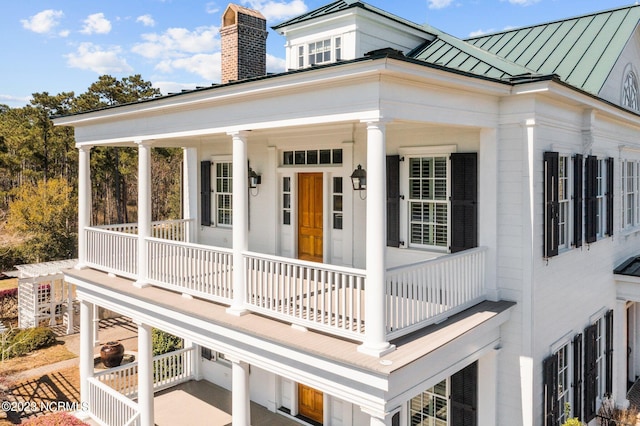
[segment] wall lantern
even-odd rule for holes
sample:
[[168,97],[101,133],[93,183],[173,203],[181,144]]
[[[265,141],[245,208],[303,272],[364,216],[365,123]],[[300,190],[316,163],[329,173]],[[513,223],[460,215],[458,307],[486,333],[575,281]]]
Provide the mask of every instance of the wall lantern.
[[249,167],[248,176],[248,184],[250,189],[254,189],[258,187],[257,186],[261,184],[261,175],[257,174],[254,170]]
[[351,175],[351,179],[354,191],[361,191],[366,190],[366,170],[361,167],[363,166],[359,165],[357,167]]

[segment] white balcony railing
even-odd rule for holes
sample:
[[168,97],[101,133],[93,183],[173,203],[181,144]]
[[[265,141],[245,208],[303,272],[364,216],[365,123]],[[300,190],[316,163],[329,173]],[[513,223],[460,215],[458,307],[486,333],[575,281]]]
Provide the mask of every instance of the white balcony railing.
[[86,228],[85,232],[87,244],[87,251],[85,260],[88,266],[94,268],[133,279],[137,279],[138,269],[138,235],[97,228]]
[[149,238],[147,240],[149,260],[149,269],[147,281],[157,286],[221,303],[230,303],[232,299],[232,251],[228,249]]
[[[176,219],[178,220],[155,221],[151,223],[151,237],[175,241],[188,241],[188,238],[192,221],[188,219]],[[126,224],[118,224],[97,226],[96,228],[137,235],[138,231],[138,223],[128,223]]]
[[244,253],[245,260],[247,295],[247,303],[251,310],[307,327],[358,340],[364,340],[364,291],[365,271],[361,270],[254,253]]
[[413,264],[389,269],[386,278],[386,298],[387,336],[389,340],[411,332],[430,324],[438,322],[481,301],[485,295],[485,256],[486,248],[481,247]]
[[[193,348],[187,348],[160,355],[153,357],[153,374],[154,380],[153,387],[154,391],[162,390],[190,380],[194,377],[193,366],[194,358],[196,354]],[[138,383],[138,362],[138,361],[101,371],[94,374],[94,379],[101,383],[118,392],[119,395],[129,398],[135,398],[137,395]]]
[[[364,341],[366,270],[330,265],[250,252],[244,252],[246,290],[245,304],[249,310],[298,325],[359,341]],[[447,318],[481,301],[485,296],[485,248],[477,248],[387,270],[385,289],[385,312],[377,315],[385,315],[387,340],[391,340]],[[154,285],[220,303],[230,305],[233,300],[232,250],[221,248],[156,238],[146,238],[148,258],[148,270],[142,279]],[[104,229],[86,228],[88,252],[86,256],[88,266],[138,280],[137,250],[139,242],[136,235]]]
[[128,426],[136,426],[140,425],[138,404],[120,393],[114,392],[112,388],[102,383],[97,378],[88,378],[86,385],[88,389],[89,400],[88,403],[89,414],[92,420],[103,426],[119,425]]

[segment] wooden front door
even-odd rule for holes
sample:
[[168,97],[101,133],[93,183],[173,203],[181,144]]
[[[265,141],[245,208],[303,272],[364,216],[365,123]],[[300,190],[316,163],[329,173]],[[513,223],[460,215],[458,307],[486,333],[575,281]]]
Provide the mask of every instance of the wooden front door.
[[323,261],[323,173],[302,173],[298,175],[298,259],[320,262]]
[[298,414],[321,424],[323,423],[323,393],[312,388],[298,383]]

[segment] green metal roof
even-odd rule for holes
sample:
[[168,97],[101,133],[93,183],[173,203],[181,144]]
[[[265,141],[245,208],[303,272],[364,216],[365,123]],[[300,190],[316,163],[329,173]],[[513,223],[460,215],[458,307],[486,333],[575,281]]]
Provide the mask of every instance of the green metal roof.
[[631,38],[640,19],[640,6],[630,6],[573,18],[471,38],[464,41],[474,46],[534,72],[543,75],[556,74],[566,83],[593,94],[598,94],[629,39]]

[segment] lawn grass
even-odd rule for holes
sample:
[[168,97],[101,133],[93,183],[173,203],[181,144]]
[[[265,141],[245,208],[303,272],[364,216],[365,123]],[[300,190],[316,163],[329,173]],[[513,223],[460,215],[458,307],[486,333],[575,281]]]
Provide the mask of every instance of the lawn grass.
[[12,279],[0,280],[0,291],[2,290],[14,288],[18,287],[18,279],[16,278],[10,278]]
[[64,344],[57,344],[47,348],[36,350],[24,356],[13,358],[0,363],[0,376],[8,376],[43,366],[78,357],[66,348]]

